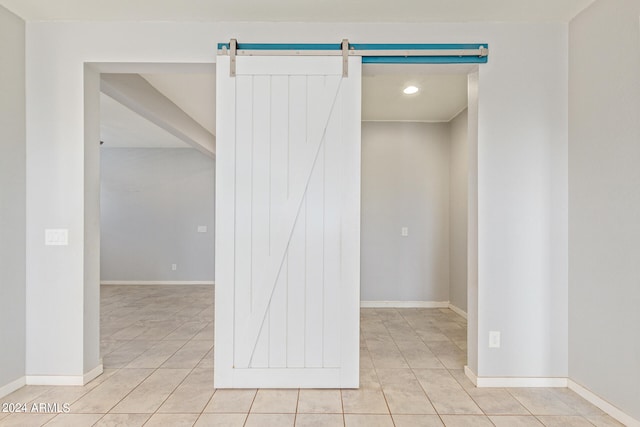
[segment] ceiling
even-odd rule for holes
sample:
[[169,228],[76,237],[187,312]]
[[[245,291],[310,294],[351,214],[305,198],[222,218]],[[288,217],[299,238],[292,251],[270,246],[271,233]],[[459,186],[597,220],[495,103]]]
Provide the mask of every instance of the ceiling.
[[513,22],[567,22],[594,0],[396,0],[392,2],[385,0],[328,0],[316,1],[284,0],[134,0],[0,0],[0,4],[28,21],[73,20],[92,21],[285,21],[320,22],[467,22],[472,21]]
[[143,78],[202,126],[210,132],[215,135],[215,116],[216,92],[215,88],[216,82],[215,74],[211,73],[184,73],[178,74],[175,73],[171,74],[141,74]]
[[[412,121],[435,122],[448,122],[467,107],[467,74],[378,74],[363,76],[362,91],[362,120],[367,121]],[[409,85],[416,86],[420,91],[410,96],[403,93],[403,89]]]
[[100,139],[104,142],[103,146],[110,148],[191,148],[188,144],[146,119],[129,109],[102,92],[100,96],[101,122]]

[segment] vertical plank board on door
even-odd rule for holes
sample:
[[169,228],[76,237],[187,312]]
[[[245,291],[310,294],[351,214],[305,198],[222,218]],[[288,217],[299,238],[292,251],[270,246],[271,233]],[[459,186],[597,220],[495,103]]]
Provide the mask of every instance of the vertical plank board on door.
[[255,287],[270,287],[273,283],[263,283],[269,260],[271,230],[270,225],[271,214],[270,195],[270,157],[271,143],[270,80],[270,76],[255,76],[253,80],[252,145],[252,169],[251,173],[252,185],[252,223],[251,227],[252,233],[252,308],[256,301]]
[[[256,298],[259,294],[258,289],[272,288],[273,284],[268,282],[270,279],[266,273],[270,260],[269,254],[270,248],[270,218],[271,214],[270,197],[270,143],[271,129],[270,76],[254,76],[253,81],[252,144],[252,171],[251,175],[252,183],[252,222],[251,226],[252,234],[252,251],[251,255],[252,267],[252,313],[256,308]],[[261,317],[264,320],[252,358],[252,367],[268,367],[269,341],[268,314]],[[261,312],[255,315],[262,316]]]
[[[309,150],[307,144],[307,107],[306,103],[307,95],[307,76],[289,76],[289,106],[288,110],[289,116],[289,137],[288,141],[289,151],[289,187],[288,194],[290,197],[298,192],[296,190],[301,183],[306,172],[305,167]],[[297,204],[300,201],[292,201]]]
[[[271,76],[271,152],[270,167],[271,185],[270,201],[271,207],[271,249],[281,247],[279,240],[287,239],[291,230],[287,230],[284,223],[288,189],[289,127],[289,76]],[[288,310],[287,306],[288,286],[288,255],[285,256],[270,306],[269,367],[287,367],[287,318]],[[277,238],[278,244],[274,243]]]
[[[307,245],[306,268],[305,336],[305,367],[323,367],[323,341],[324,281],[324,159],[322,145],[321,145],[311,176],[306,196],[306,237]],[[310,120],[318,120],[319,117],[310,118]]]
[[324,164],[325,174],[324,233],[325,238],[324,251],[324,301],[323,328],[324,338],[323,355],[324,367],[340,367],[340,306],[339,291],[341,283],[340,270],[340,225],[341,187],[340,176],[342,143],[339,120],[342,114],[342,103],[340,98],[336,102],[326,130],[324,148],[325,160]]
[[281,271],[275,288],[271,304],[269,310],[269,367],[274,368],[278,367],[283,368],[287,366],[287,304],[288,256],[285,256]]
[[250,362],[250,368],[265,368],[269,367],[269,344],[270,340],[269,336],[270,332],[269,325],[269,311],[268,309],[266,315],[262,324],[262,328],[258,337]]
[[295,223],[288,250],[288,303],[287,308],[288,312],[287,319],[287,367],[291,368],[296,367],[304,367],[305,357],[305,314],[306,262],[306,245],[305,236],[306,224],[305,220],[306,210],[306,203],[303,202],[300,214]]
[[[303,200],[301,207],[294,224],[288,248],[288,286],[287,347],[287,367],[304,367],[305,356],[304,352],[305,346],[305,312],[306,272],[306,223],[305,219],[306,211],[306,204]],[[288,208],[296,209],[301,200],[294,200],[302,181],[306,180],[304,166],[308,150],[306,139],[307,110],[306,102],[307,76],[289,76],[288,105],[288,153],[289,175],[288,200],[287,204]]]
[[[251,249],[252,237],[252,170],[253,76],[237,76],[236,81],[236,158],[235,171],[236,191],[235,220],[235,239],[236,243],[235,252],[235,325],[240,325],[248,321],[251,311],[252,294],[251,290],[252,274]],[[249,343],[240,336],[240,330],[235,328],[235,367],[245,368],[249,366],[239,362],[237,356],[247,353],[254,343]]]

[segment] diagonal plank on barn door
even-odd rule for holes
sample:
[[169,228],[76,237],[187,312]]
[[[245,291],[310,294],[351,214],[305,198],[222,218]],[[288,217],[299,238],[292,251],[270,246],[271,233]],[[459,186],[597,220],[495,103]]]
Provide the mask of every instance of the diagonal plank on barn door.
[[[234,367],[241,368],[268,366],[270,352],[267,320],[272,318],[269,312],[277,284],[287,283],[280,276],[289,272],[292,258],[287,256],[294,231],[307,213],[308,193],[314,181],[314,174],[323,173],[323,154],[322,150],[328,125],[340,92],[341,76],[289,76],[288,99],[284,100],[288,109],[301,105],[301,99],[305,106],[306,134],[288,134],[288,190],[288,197],[277,206],[271,199],[268,210],[269,220],[243,217],[239,212],[237,220],[251,227],[249,238],[251,249],[237,254],[239,258],[249,256],[249,260],[236,259],[236,265],[250,267],[249,289],[244,291],[250,302],[249,307],[236,311],[236,351],[234,357]],[[250,211],[264,207],[268,197],[264,178],[278,176],[273,167],[272,158],[277,153],[260,151],[268,144],[259,141],[266,136],[282,138],[283,131],[273,128],[285,126],[283,120],[274,120],[274,104],[252,102],[252,122],[239,125],[237,132],[253,132],[247,140],[254,146],[249,148],[240,146],[239,139],[236,151],[245,159],[238,162],[238,171],[251,169],[252,178],[249,185],[252,199],[237,203]],[[237,93],[252,92],[251,98],[263,100],[281,97],[284,86],[278,77],[253,76],[250,83],[241,79],[237,80]],[[323,361],[314,360],[310,364],[321,366]],[[278,143],[271,140],[269,146],[273,148],[278,147]],[[251,164],[243,169],[239,164],[243,162]],[[300,79],[305,79],[305,85],[300,84]],[[323,208],[315,205],[312,210]],[[261,241],[255,247],[251,243]],[[242,125],[252,130],[241,129]],[[322,347],[318,352],[322,357]],[[323,325],[321,317],[318,324]]]

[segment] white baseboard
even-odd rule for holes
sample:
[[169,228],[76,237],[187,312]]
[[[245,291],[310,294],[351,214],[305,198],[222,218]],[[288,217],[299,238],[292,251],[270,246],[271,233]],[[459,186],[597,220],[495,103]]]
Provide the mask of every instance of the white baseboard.
[[84,385],[84,376],[82,375],[56,376],[40,375],[26,375],[26,385],[35,385],[58,386],[65,386]]
[[561,377],[556,378],[534,377],[479,377],[465,364],[464,369],[465,374],[477,388],[498,388],[509,387],[513,388],[526,387],[553,387],[560,388],[568,386],[568,379]]
[[99,283],[102,285],[215,285],[214,281],[116,281],[106,280]]
[[473,384],[477,387],[477,376],[466,364],[464,367],[464,372],[465,374]]
[[97,367],[82,375],[70,375],[66,376],[60,375],[26,375],[26,385],[37,385],[60,386],[84,385],[98,376],[103,373],[103,365],[101,360],[100,363]]
[[449,302],[447,301],[440,302],[434,301],[361,301],[360,305],[362,309],[363,308],[449,308]]
[[609,415],[618,421],[629,427],[640,427],[640,421],[633,418],[616,407],[577,383],[569,379],[568,382],[568,388],[572,390],[583,398],[602,410]]
[[5,385],[1,386],[0,387],[0,398],[2,398],[13,392],[26,385],[26,378],[23,376]]
[[567,387],[569,379],[560,377],[482,377],[478,377],[476,386],[479,388],[488,387],[501,388],[505,387],[514,388],[528,387],[533,388],[537,387],[562,388]]
[[83,375],[83,385],[87,384],[88,383],[102,374],[104,370],[102,360],[100,360],[100,362],[98,366]]
[[449,302],[448,308],[455,312],[455,313],[459,315],[465,319],[467,319],[467,313],[458,307],[450,303]]

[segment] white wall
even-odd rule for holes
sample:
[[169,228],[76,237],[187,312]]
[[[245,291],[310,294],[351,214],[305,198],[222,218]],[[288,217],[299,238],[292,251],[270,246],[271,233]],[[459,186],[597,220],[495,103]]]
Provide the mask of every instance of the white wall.
[[640,420],[640,300],[640,18],[640,2],[633,0],[598,0],[570,23],[569,150],[569,297],[569,374],[572,379],[635,418]]
[[467,256],[468,186],[468,128],[467,108],[450,121],[450,170],[449,181],[450,185],[449,204],[450,219],[449,232],[450,261],[449,266],[449,300],[451,304],[467,312]]
[[[444,43],[487,42],[491,48],[489,63],[479,67],[478,213],[478,294],[477,315],[479,328],[477,370],[481,376],[566,376],[567,308],[566,246],[562,242],[566,194],[565,189],[567,129],[567,25],[558,24],[385,24],[349,23],[331,24],[289,23],[59,23],[33,22],[27,28],[27,169],[27,248],[28,324],[36,325],[28,335],[27,372],[52,376],[82,372],[82,317],[99,315],[93,312],[83,313],[83,178],[84,174],[83,137],[83,62],[208,63],[215,62],[215,43],[235,37],[243,41],[278,42],[326,42],[347,37],[353,42],[417,42]],[[69,227],[71,243],[51,256],[41,241],[45,227]],[[486,343],[489,329],[503,331],[502,348],[489,350]]]
[[[490,44],[491,56],[488,64],[479,69],[478,144],[478,375],[485,377],[565,377],[567,373],[567,264],[566,180],[567,158],[567,25],[562,25],[519,27],[521,31],[511,31],[504,27],[501,38]],[[501,349],[488,349],[488,331],[500,331],[502,335]]]
[[[214,243],[215,161],[194,149],[172,148],[107,148],[106,143],[101,150],[101,211],[102,215],[101,262],[101,281],[214,281]],[[207,233],[197,233],[198,226],[207,226]],[[177,270],[172,271],[171,264],[177,264]]]
[[0,396],[18,386],[3,388],[25,376],[25,215],[26,211],[25,198],[26,161],[25,156],[25,25],[23,21],[0,6],[0,98],[0,344]]
[[[364,122],[362,126],[361,297],[362,301],[449,301],[449,163],[450,151],[449,124],[443,123]],[[401,227],[408,227],[408,237],[401,236]]]

